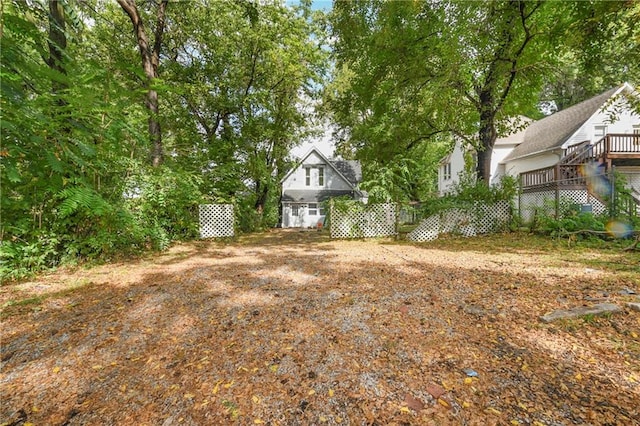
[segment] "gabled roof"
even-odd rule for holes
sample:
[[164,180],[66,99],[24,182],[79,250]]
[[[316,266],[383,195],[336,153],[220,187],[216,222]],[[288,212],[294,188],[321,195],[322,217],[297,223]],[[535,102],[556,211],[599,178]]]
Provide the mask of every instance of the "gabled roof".
[[350,183],[355,187],[362,179],[362,174],[361,165],[359,161],[353,160],[330,160],[330,162],[343,176]]
[[301,166],[308,157],[313,153],[317,155],[341,177],[346,182],[355,190],[357,191],[357,185],[362,179],[361,167],[359,161],[347,160],[330,160],[314,147],[313,146],[302,158],[280,181],[282,183],[297,169]]
[[342,196],[348,196],[352,198],[355,196],[358,191],[354,190],[342,190],[320,189],[287,189],[282,196],[282,201],[289,202],[322,202],[334,198]]
[[609,99],[623,89],[627,84],[613,88],[601,94],[548,116],[531,124],[526,130],[523,141],[503,160],[503,162],[519,158],[538,153],[560,148],[567,139],[572,135],[590,118],[602,108]]

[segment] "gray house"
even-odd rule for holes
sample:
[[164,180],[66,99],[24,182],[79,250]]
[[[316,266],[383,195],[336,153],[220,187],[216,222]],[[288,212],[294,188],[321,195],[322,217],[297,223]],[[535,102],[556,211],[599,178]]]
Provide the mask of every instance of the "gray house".
[[326,158],[317,148],[312,148],[302,159],[281,181],[282,187],[282,228],[299,227],[316,227],[319,221],[323,223],[326,215],[325,206],[327,201],[332,198],[346,196],[352,199],[366,201],[366,194],[358,189],[358,185],[362,178],[361,167],[359,161],[354,161]]

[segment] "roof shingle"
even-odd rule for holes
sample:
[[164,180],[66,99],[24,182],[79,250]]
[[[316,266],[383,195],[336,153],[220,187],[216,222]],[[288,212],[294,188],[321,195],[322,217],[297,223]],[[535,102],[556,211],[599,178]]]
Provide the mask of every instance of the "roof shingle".
[[604,104],[620,87],[620,85],[592,98],[579,103],[573,106],[555,113],[542,119],[532,123],[526,130],[523,142],[519,145],[506,157],[504,161],[512,160],[536,153],[550,150],[561,147],[564,142],[574,133],[579,129],[582,124],[601,108]]

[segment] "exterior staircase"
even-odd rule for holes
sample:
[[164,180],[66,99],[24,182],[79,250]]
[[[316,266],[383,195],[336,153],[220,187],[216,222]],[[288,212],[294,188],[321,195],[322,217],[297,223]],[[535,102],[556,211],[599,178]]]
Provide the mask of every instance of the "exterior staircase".
[[[562,159],[554,166],[526,172],[520,175],[520,181],[523,192],[533,192],[545,189],[587,189],[591,195],[603,201],[601,195],[588,184],[598,179],[601,185],[611,187],[611,172],[616,165],[640,165],[640,134],[607,134],[600,140],[592,144],[588,140],[567,148]],[[616,209],[640,216],[640,188],[631,187],[616,200]]]

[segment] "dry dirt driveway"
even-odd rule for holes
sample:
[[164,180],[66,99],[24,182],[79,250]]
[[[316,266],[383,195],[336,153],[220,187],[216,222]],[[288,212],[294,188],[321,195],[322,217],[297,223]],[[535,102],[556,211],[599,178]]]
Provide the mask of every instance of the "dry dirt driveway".
[[52,274],[27,282],[0,286],[0,301],[3,305],[0,424],[67,425],[156,425],[269,424],[273,425],[504,424],[640,424],[640,314],[629,309],[617,314],[544,324],[538,316],[553,310],[604,301],[622,304],[635,300],[640,289],[637,256],[583,251],[577,256],[565,247],[550,251],[509,235],[417,245],[387,241],[330,241],[324,233],[279,230],[230,242],[202,242],[177,246],[166,253],[136,261]]

